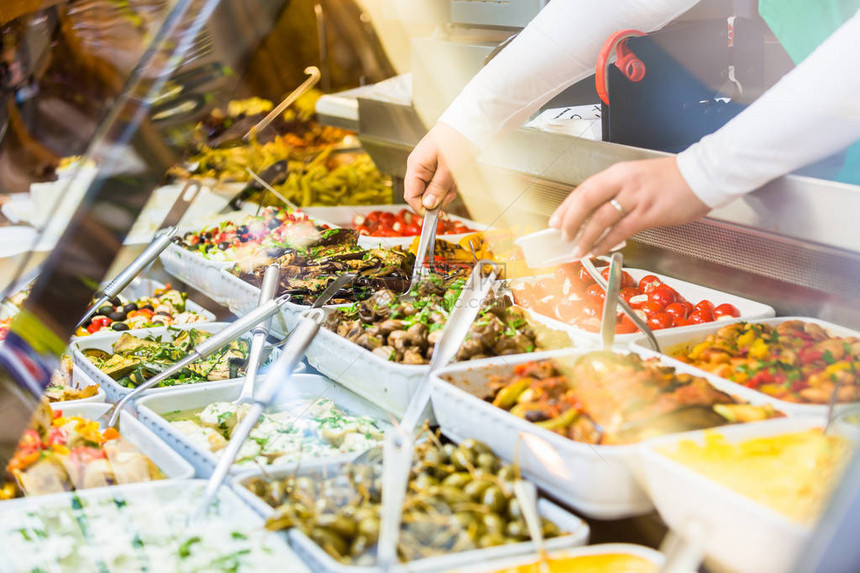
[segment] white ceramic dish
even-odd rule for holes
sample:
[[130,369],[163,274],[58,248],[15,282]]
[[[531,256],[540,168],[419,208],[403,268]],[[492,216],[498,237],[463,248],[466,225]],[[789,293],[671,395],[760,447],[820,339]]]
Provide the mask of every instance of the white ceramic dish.
[[[311,207],[303,209],[307,214],[315,218],[328,221],[339,227],[351,229],[353,218],[357,215],[365,216],[372,211],[380,211],[397,213],[402,209],[410,210],[407,205],[400,204],[398,205],[348,206],[326,207]],[[416,237],[384,237],[360,236],[357,243],[364,248],[386,248],[401,247],[407,250]],[[484,231],[490,229],[486,225],[455,215],[447,214],[451,220],[460,221],[475,232]],[[471,233],[457,234],[438,235],[439,238],[452,242],[457,242]]]
[[[685,367],[694,369],[696,374],[705,377],[713,383],[717,381],[754,393],[789,415],[806,416],[826,416],[828,404],[805,404],[783,401],[726,379],[706,371],[686,364],[674,358],[669,354],[673,348],[684,346],[692,346],[701,342],[724,326],[726,322],[717,322],[678,329],[655,332],[664,354],[658,354],[653,352],[645,339],[640,336],[631,341],[631,347],[641,349],[647,354],[660,356],[673,365],[684,364]],[[773,326],[792,320],[800,320],[816,324],[837,336],[851,336],[860,338],[860,332],[819,319],[807,317],[780,317],[763,319],[751,319],[746,322],[767,324]],[[859,403],[839,403],[836,408],[838,413]],[[734,322],[742,320],[737,318]]]
[[[240,396],[242,381],[215,386],[209,385],[173,389],[169,392],[142,398],[137,402],[137,409],[140,420],[192,464],[198,477],[208,477],[214,469],[218,459],[213,453],[196,445],[186,436],[172,427],[162,416],[167,413],[204,407],[214,402],[233,401]],[[293,376],[290,387],[281,389],[272,408],[277,409],[279,405],[287,405],[296,400],[314,400],[321,397],[331,399],[340,408],[354,415],[368,415],[378,421],[381,431],[388,427],[386,413],[354,395],[354,394],[321,376],[300,373]],[[362,452],[355,452],[324,458],[312,458],[293,463],[264,466],[267,472],[280,468],[287,468],[293,471],[299,467],[314,468],[329,462],[351,461]],[[238,474],[255,466],[233,464],[231,474]]]
[[[129,412],[123,411],[120,416],[118,429],[121,436],[133,445],[145,455],[170,479],[185,479],[193,477],[194,469],[186,460],[170,448],[139,421]],[[59,402],[51,404],[52,409],[62,411],[65,416],[78,416],[95,421],[100,417],[110,408],[109,404],[90,403],[76,404]]]
[[[549,552],[550,558],[558,559],[597,555],[629,555],[642,558],[650,562],[657,568],[661,567],[665,561],[664,555],[658,551],[644,546],[624,543],[606,543],[570,549]],[[506,570],[535,563],[535,556],[519,556],[505,559],[491,561],[462,568],[457,568],[455,573],[501,573]],[[575,573],[574,569],[571,573]]]
[[175,244],[171,244],[161,254],[159,258],[166,272],[199,291],[220,304],[224,304],[226,293],[222,281],[222,275],[220,271],[234,266],[234,262],[218,262],[210,260],[197,253],[185,249]]
[[[721,567],[744,573],[784,573],[792,570],[795,561],[810,536],[811,530],[802,524],[796,523],[774,510],[711,480],[692,469],[661,454],[658,450],[675,447],[680,440],[692,440],[702,444],[705,432],[699,431],[652,439],[639,445],[637,451],[644,484],[661,516],[670,528],[682,537],[701,539],[704,553]],[[716,429],[730,442],[734,443],[754,438],[771,436],[824,426],[818,418],[789,418]]]
[[[734,305],[739,311],[742,319],[749,320],[775,316],[774,308],[761,303],[670,277],[645,270],[625,267],[624,270],[629,273],[637,283],[644,277],[648,275],[654,275],[674,289],[693,304],[705,299],[709,300],[716,305],[727,303]],[[638,339],[642,339],[643,345],[647,345],[647,340],[640,332],[628,334],[615,334],[616,343],[629,343]],[[694,332],[700,325],[692,325],[653,331],[657,333],[685,333]],[[561,323],[579,335],[600,341],[600,333],[587,331],[572,325]],[[515,289],[517,284],[526,283],[530,284],[551,275],[541,275],[511,281],[511,288]],[[725,323],[721,320],[710,324],[721,325]]]
[[[486,442],[504,461],[513,462],[521,435],[531,436],[519,448],[519,460],[523,474],[549,493],[561,499],[580,512],[598,519],[616,519],[644,514],[654,507],[636,478],[631,463],[637,445],[596,446],[572,440],[528,422],[492,405],[472,393],[485,389],[488,375],[509,375],[517,364],[549,358],[577,358],[586,350],[561,350],[509,357],[491,358],[478,361],[455,364],[440,370],[434,378],[432,405],[436,419],[444,434],[455,441],[472,438]],[[755,404],[766,403],[754,393],[730,385],[713,383],[715,387]],[[699,374],[696,370],[674,365],[678,372]]]
[[[109,402],[116,402],[123,396],[132,392],[133,388],[124,387],[102,372],[84,355],[83,351],[87,349],[97,349],[112,353],[113,344],[121,337],[122,332],[98,334],[75,339],[70,348],[74,363],[78,366],[104,389]],[[196,323],[171,327],[160,327],[134,330],[134,335],[138,337],[156,336],[163,340],[173,339],[173,332],[193,329],[213,333],[219,332],[226,327],[227,323],[213,322],[209,323]],[[197,385],[218,385],[230,382],[230,380],[223,381],[199,382],[192,384],[175,386],[178,387],[189,387]],[[143,392],[143,396],[169,391],[172,387],[152,388]],[[279,354],[279,349],[275,349],[260,372],[265,372],[268,365],[272,364]]]
[[[34,528],[41,530],[61,513],[79,512],[83,521],[78,522],[89,532],[85,537],[82,531],[77,542],[91,549],[87,553],[94,556],[97,563],[111,552],[105,552],[104,543],[111,543],[113,549],[128,554],[135,553],[135,531],[155,524],[174,529],[185,516],[175,514],[176,500],[189,500],[193,503],[201,498],[206,484],[204,480],[178,479],[124,485],[18,499],[0,503],[0,522],[6,526],[0,534],[0,545],[4,544],[3,536],[17,530]],[[208,518],[226,521],[235,531],[255,536],[263,527],[262,520],[242,502],[233,491],[225,487],[218,492],[216,503],[212,504]],[[151,510],[144,523],[132,520],[118,525],[122,529],[118,530],[103,523],[87,525],[87,507],[93,503],[109,501],[120,507],[119,500],[130,504],[143,505]],[[293,573],[306,573],[310,571],[278,535],[261,535],[254,543],[260,542],[267,552],[274,552],[284,570]],[[38,556],[12,554],[0,559],[0,573],[36,570],[33,561],[39,562]],[[64,555],[64,549],[53,544],[48,537],[44,544],[44,561],[37,565],[43,569],[58,572],[78,572],[80,568],[73,569],[56,561],[56,555]],[[92,570],[96,570],[96,562],[92,564]]]
[[[64,407],[68,405],[72,405],[90,403],[104,403],[106,400],[106,394],[103,388],[99,387],[95,395],[81,399],[52,402],[56,407]],[[77,364],[73,364],[72,371],[72,382],[74,386],[80,389],[98,384],[80,368]]]
[[[397,573],[445,571],[472,564],[530,554],[536,551],[532,542],[524,542],[515,544],[479,550],[461,552],[419,560],[395,566],[392,571]],[[568,534],[545,542],[547,549],[556,550],[578,547],[587,543],[590,533],[589,526],[581,519],[545,499],[539,499],[538,508],[541,515],[553,521],[557,526]],[[338,573],[378,573],[380,569],[373,567],[360,567],[344,565],[336,561],[307,536],[296,529],[291,529],[288,533],[291,545],[296,552],[311,568],[315,573],[323,572]],[[282,470],[265,473],[258,470],[237,475],[232,482],[234,490],[262,516],[267,517],[274,513],[273,509],[244,486],[250,479],[267,475],[277,478],[281,478],[294,473]],[[300,470],[298,474],[337,475],[343,473],[343,465],[331,464],[314,472],[309,470]]]

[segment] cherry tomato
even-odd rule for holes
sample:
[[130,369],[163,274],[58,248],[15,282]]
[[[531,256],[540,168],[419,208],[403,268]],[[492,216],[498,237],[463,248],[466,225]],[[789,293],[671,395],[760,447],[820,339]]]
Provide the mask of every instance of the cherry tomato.
[[669,314],[665,312],[657,312],[649,317],[648,322],[649,327],[654,330],[669,328],[673,326],[673,317]]
[[557,294],[560,290],[553,279],[547,277],[539,280],[534,284],[534,289],[537,296],[541,298],[548,295]]
[[638,331],[638,329],[634,323],[626,315],[622,315],[618,320],[616,324],[616,334],[629,334],[634,333]]
[[601,300],[601,303],[589,302],[588,301],[580,306],[580,311],[579,313],[581,317],[592,318],[599,318],[602,314],[602,309],[603,305]]
[[405,225],[403,229],[403,236],[415,236],[420,234],[420,228],[414,223],[409,222]]
[[395,222],[396,218],[395,214],[388,212],[382,212],[379,216],[379,222],[381,226],[390,228]]
[[[621,288],[632,287],[636,287],[637,283],[628,272],[622,270],[621,281]],[[609,278],[609,267],[605,267],[601,272],[601,276],[608,282]]]
[[370,234],[370,230],[367,226],[362,224],[355,227],[355,229],[358,233],[360,235],[368,235]]
[[713,311],[715,318],[726,316],[729,317],[739,317],[740,313],[738,309],[733,305],[728,303],[724,303],[716,307]]
[[679,327],[692,325],[693,324],[689,319],[675,318],[674,323],[674,327]]
[[650,318],[652,316],[664,312],[664,306],[648,301],[639,306],[639,310],[641,310],[645,312],[646,317]]
[[689,315],[688,321],[692,324],[699,324],[711,322],[714,320],[714,315],[710,310],[704,309],[698,309]]
[[581,281],[583,285],[587,286],[596,282],[594,280],[591,276],[584,268],[580,267],[579,276]]
[[569,323],[575,322],[580,313],[582,303],[583,302],[567,298],[563,298],[555,307],[555,314],[559,320]]
[[584,296],[585,300],[590,302],[602,304],[605,299],[605,292],[601,286],[596,284],[590,284],[585,290]]
[[675,323],[677,323],[679,319],[686,320],[690,312],[690,310],[685,304],[678,302],[667,305],[665,312],[671,315],[675,319]]
[[629,299],[628,302],[633,309],[641,309],[642,305],[648,302],[648,295],[642,294],[637,294]]
[[706,299],[701,301],[694,306],[695,310],[705,310],[713,313],[715,307],[713,303],[709,300]]
[[578,280],[578,269],[572,264],[560,265],[554,269],[553,277],[557,283],[562,284],[567,280],[574,279]]
[[631,298],[640,294],[639,288],[631,287],[625,287],[620,290],[619,295],[620,298],[629,304]]
[[644,294],[648,294],[658,286],[663,284],[661,280],[654,275],[647,275],[639,280],[638,286],[639,290]]
[[648,301],[661,307],[661,310],[667,306],[675,302],[675,296],[670,292],[661,288],[654,288],[648,295]]

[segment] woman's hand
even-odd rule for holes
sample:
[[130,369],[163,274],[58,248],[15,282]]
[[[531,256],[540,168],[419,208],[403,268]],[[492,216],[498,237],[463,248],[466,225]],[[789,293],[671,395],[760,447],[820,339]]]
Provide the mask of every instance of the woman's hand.
[[[682,176],[674,157],[662,158],[619,163],[589,178],[574,190],[555,211],[550,219],[550,226],[561,230],[566,240],[576,240],[574,252],[577,258],[590,254],[599,255],[608,252],[611,248],[646,228],[683,224],[697,219],[708,213],[709,207],[698,198]],[[581,226],[582,230],[577,238]]]
[[474,160],[477,150],[468,139],[452,128],[443,123],[437,123],[414,148],[407,161],[407,170],[404,183],[404,199],[417,213],[423,214],[425,209],[431,209],[441,204],[447,204],[455,198],[457,190],[452,170],[456,170],[457,165]]

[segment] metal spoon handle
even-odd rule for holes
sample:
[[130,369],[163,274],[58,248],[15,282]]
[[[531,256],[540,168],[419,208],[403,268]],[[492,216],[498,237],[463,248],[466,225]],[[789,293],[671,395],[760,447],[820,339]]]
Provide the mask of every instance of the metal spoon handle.
[[[645,321],[641,319],[625,301],[619,298],[618,304],[639,330],[645,334],[648,339],[650,344],[655,351],[660,352],[660,347],[658,342],[652,331]],[[596,269],[589,259],[584,258],[580,260],[583,267],[597,284],[606,289],[608,284]]]
[[[416,257],[411,278],[411,284],[415,285],[423,274],[423,265],[428,253],[432,252],[431,245],[435,245],[436,230],[441,208],[441,206],[433,209],[427,210],[424,217],[422,229],[416,254]],[[431,259],[430,266],[434,263]]]
[[255,125],[244,135],[243,139],[247,141],[253,133],[258,133],[264,129],[285,110],[301,96],[317,83],[321,76],[320,70],[314,66],[309,66],[303,71],[310,76],[274,108],[274,109]]
[[[246,375],[239,398],[240,402],[250,400],[253,396],[258,370],[262,361],[263,351],[272,321],[272,316],[257,325],[253,330],[253,335],[248,356],[248,364],[246,370]],[[273,300],[276,293],[280,276],[280,265],[272,264],[267,267],[264,274],[258,299],[258,306],[262,306],[269,301]]]
[[157,237],[124,269],[112,280],[108,283],[102,291],[102,296],[88,310],[76,327],[79,327],[95,314],[98,308],[112,299],[125,289],[132,280],[159,256],[170,244],[177,231],[176,227],[168,229]]
[[622,266],[623,258],[621,253],[616,252],[612,254],[609,270],[607,287],[601,323],[601,335],[604,350],[610,350],[614,343],[617,318],[617,303],[620,290],[622,275]]
[[213,335],[191,350],[188,355],[154,377],[145,381],[118,401],[102,418],[108,417],[108,427],[114,427],[118,420],[120,411],[129,403],[145,391],[180,371],[195,361],[205,357],[227,344],[235,340],[257,324],[274,315],[290,297],[286,296],[270,301],[247,315],[239,319],[223,330]]
[[358,276],[356,273],[346,273],[339,276],[325,288],[323,292],[319,295],[311,306],[311,308],[320,308],[331,300],[337,293],[348,285],[355,281]]
[[296,366],[319,330],[325,315],[320,309],[314,309],[309,311],[300,319],[288,344],[277,362],[273,367],[270,375],[255,394],[250,410],[234,431],[230,440],[219,459],[215,469],[207,484],[201,505],[195,513],[195,516],[205,511],[226,479],[239,451],[263,413],[271,404],[279,389],[289,381]]

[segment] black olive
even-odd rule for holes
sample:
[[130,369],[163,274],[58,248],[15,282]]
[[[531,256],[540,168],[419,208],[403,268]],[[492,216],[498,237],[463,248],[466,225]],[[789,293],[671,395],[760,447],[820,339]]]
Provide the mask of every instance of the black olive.
[[164,323],[161,321],[154,321],[153,324],[155,326],[164,326]]
[[122,302],[120,298],[116,296],[113,297],[109,299],[109,300],[111,304],[115,307],[118,307],[122,305]]
[[129,326],[126,324],[122,322],[114,322],[111,326],[112,329],[116,331],[122,331],[129,330]]
[[100,307],[99,307],[97,311],[97,314],[108,316],[115,311],[114,306],[105,305]]
[[269,220],[268,225],[267,225],[269,229],[274,229],[280,226],[281,225],[281,221],[276,218],[273,218]]
[[132,302],[127,304],[123,307],[123,311],[127,313],[132,311],[134,310],[138,310],[138,305]]
[[113,321],[121,321],[126,320],[127,317],[125,312],[113,312],[108,315],[108,317]]
[[224,250],[228,249],[231,245],[232,244],[228,241],[223,241],[218,244],[218,248],[222,250]]
[[237,229],[237,233],[241,235],[242,234],[244,234],[248,233],[249,230],[247,225],[242,225]]
[[147,303],[141,307],[141,311],[143,309],[148,309],[154,311],[154,307],[151,304]]

